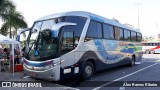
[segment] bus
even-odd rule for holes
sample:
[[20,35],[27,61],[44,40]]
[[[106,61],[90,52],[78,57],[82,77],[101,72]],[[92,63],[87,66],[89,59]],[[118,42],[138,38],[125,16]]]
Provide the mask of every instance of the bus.
[[158,53],[156,54],[160,53],[160,42],[142,42],[142,52],[145,54],[153,54]]
[[134,66],[136,62],[140,62],[142,58],[142,50],[141,43],[142,35],[139,29],[134,29],[126,26],[114,20],[105,18],[95,14],[89,12],[81,11],[74,11],[68,12],[61,13],[45,16],[36,20],[31,28],[30,28],[28,37],[26,41],[24,60],[23,61],[24,73],[29,76],[49,80],[58,81],[77,76],[80,76],[82,79],[87,80],[89,79],[98,71],[106,69],[113,67],[127,64],[131,66]]

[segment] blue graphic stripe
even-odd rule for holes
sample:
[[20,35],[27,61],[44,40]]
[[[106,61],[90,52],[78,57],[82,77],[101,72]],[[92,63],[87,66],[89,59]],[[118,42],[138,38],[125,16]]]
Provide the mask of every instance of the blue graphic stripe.
[[[95,41],[94,39],[94,43],[98,52],[104,59],[109,60],[114,60],[118,59],[121,55],[120,54],[116,54],[117,57],[114,56],[116,55],[112,55],[106,52],[103,42],[104,41],[100,39],[96,39]],[[107,47],[110,47],[110,49],[115,50],[117,46],[116,42],[117,43],[116,41],[110,41],[106,43],[111,43],[106,45],[112,45]]]
[[49,65],[53,63],[53,61],[42,62],[36,63],[37,62],[28,61],[24,59],[24,63],[30,66],[41,67],[43,67]]
[[[117,41],[113,40],[105,41],[108,43],[103,44],[103,40],[101,39],[96,39],[95,38],[94,43],[98,52],[104,59],[109,60],[116,60],[122,56],[121,54],[112,54],[114,55],[107,53],[107,51],[105,50],[111,51],[115,51],[117,48],[118,46],[117,42],[118,43]],[[121,49],[120,52],[126,53],[130,53],[130,54],[134,53],[135,49],[134,51],[135,47],[136,49],[135,45],[131,44],[128,44],[128,45]],[[106,45],[106,49],[105,46],[104,45]],[[134,48],[129,48],[132,47]]]

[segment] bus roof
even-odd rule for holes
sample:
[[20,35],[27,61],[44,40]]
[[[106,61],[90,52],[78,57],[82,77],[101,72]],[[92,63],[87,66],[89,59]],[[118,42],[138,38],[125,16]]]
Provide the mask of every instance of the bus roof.
[[127,29],[138,32],[140,32],[140,30],[138,29],[132,28],[118,22],[112,19],[105,18],[101,16],[88,12],[84,11],[72,11],[70,12],[66,12],[54,14],[48,15],[38,19],[39,20],[34,21],[36,22],[37,21],[46,20],[50,19],[55,18],[66,16],[80,16],[88,18],[102,22],[116,26]]

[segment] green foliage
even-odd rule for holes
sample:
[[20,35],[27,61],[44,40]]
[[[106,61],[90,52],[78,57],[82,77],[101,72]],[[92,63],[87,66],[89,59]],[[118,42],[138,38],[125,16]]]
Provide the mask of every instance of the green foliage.
[[15,37],[17,34],[17,30],[20,28],[27,28],[27,24],[24,19],[23,15],[18,11],[16,11],[16,7],[12,1],[8,0],[0,0],[0,18],[1,18],[3,22],[2,26],[0,30],[0,33],[4,35],[7,35],[9,31],[10,37],[10,38]]

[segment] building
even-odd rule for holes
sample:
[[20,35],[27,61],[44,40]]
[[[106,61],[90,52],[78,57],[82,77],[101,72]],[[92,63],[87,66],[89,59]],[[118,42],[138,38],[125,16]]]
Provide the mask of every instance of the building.
[[142,42],[160,42],[160,34],[154,34],[156,35],[144,36],[142,38]]

